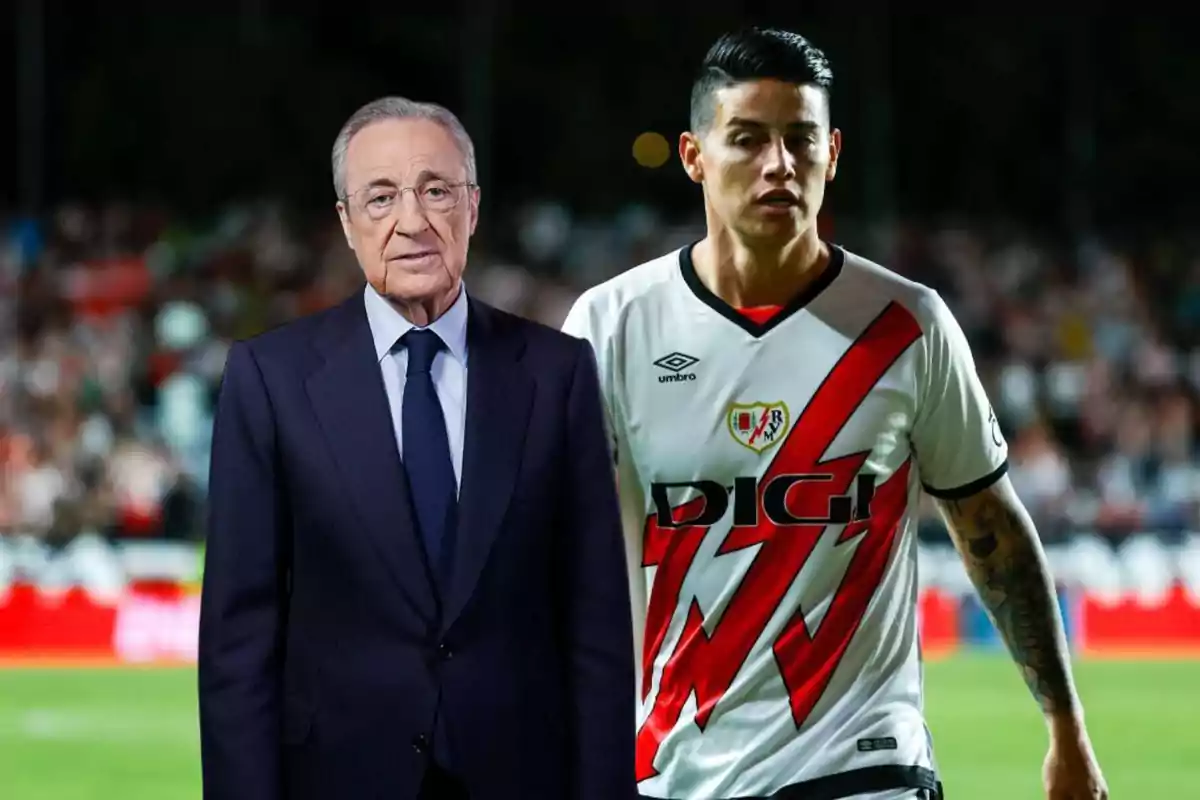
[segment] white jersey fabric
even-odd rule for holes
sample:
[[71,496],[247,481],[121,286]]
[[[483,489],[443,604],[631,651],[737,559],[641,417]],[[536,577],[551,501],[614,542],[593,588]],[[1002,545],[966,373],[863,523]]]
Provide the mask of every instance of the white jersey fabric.
[[963,333],[938,293],[833,245],[829,266],[808,290],[761,325],[723,303],[698,280],[688,247],[643,264],[582,294],[563,325],[568,333],[588,340],[595,350],[609,417],[631,563],[641,665],[637,771],[642,796],[675,799],[903,796],[938,785],[931,743],[924,723],[917,615],[916,511],[922,486],[934,496],[967,496],[997,481],[1005,472],[1008,453]]

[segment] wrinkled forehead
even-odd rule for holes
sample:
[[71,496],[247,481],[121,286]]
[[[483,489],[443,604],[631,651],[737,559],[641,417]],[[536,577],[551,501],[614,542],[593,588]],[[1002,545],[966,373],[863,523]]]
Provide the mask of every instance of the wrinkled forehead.
[[726,128],[746,124],[777,128],[824,126],[829,123],[829,107],[827,94],[819,87],[808,84],[798,84],[774,80],[759,80],[739,83],[718,89],[715,95],[714,128]]
[[351,193],[371,183],[386,181],[405,187],[434,177],[453,182],[466,180],[466,164],[463,155],[450,133],[438,123],[423,119],[389,120],[372,123],[358,132],[349,142],[346,158],[346,190]]

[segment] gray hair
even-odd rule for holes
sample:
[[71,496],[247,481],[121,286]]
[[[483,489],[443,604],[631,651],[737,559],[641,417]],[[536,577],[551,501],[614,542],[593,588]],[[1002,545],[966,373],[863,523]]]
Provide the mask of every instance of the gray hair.
[[445,107],[433,103],[419,102],[397,96],[390,96],[374,100],[358,109],[341,128],[332,148],[332,169],[335,192],[339,198],[343,198],[347,191],[345,184],[345,162],[350,141],[359,131],[376,122],[395,119],[426,119],[441,125],[450,133],[464,158],[468,182],[475,183],[477,177],[474,145],[465,128],[456,116]]

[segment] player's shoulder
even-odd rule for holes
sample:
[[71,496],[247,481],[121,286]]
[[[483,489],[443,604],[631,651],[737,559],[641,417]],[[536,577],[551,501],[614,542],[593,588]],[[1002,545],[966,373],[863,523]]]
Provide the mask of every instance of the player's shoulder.
[[907,278],[888,268],[861,255],[842,249],[843,261],[839,282],[846,291],[847,295],[855,298],[860,303],[868,299],[881,308],[893,303],[902,308],[912,316],[924,333],[928,334],[953,321],[952,313],[938,291],[927,285]]
[[567,316],[563,329],[574,335],[594,337],[610,333],[620,326],[620,322],[631,310],[652,305],[671,292],[679,275],[681,247],[629,269],[584,291],[576,300]]

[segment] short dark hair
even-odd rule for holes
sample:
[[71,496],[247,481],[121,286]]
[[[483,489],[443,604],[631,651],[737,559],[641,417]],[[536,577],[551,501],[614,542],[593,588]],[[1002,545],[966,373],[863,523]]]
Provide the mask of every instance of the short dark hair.
[[833,83],[833,73],[826,55],[806,38],[796,33],[777,29],[752,27],[721,36],[707,52],[692,88],[690,110],[690,128],[696,132],[706,129],[712,123],[715,113],[714,95],[717,90],[743,82],[770,79],[817,86],[829,96]]

